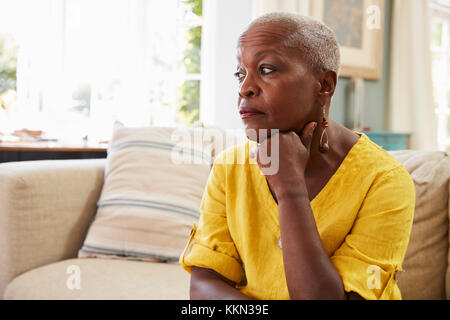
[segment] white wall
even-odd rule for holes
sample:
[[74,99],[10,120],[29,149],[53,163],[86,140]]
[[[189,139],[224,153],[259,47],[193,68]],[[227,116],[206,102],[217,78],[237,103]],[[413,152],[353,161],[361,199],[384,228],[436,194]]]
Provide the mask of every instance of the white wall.
[[204,20],[204,28],[202,37],[202,73],[200,119],[205,125],[213,125],[221,127],[225,129],[232,129],[243,128],[243,126],[237,110],[238,84],[233,75],[236,69],[236,48],[237,40],[240,34],[250,22],[252,18],[252,0],[205,0],[203,12]]

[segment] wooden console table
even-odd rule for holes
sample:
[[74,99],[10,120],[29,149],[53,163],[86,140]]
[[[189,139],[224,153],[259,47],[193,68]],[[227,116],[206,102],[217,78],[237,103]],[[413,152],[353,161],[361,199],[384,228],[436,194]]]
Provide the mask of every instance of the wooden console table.
[[0,163],[5,162],[19,161],[42,160],[65,159],[79,159],[102,158],[106,158],[107,152],[107,144],[97,145],[81,145],[65,144],[61,142],[0,142]]
[[[107,144],[91,145],[84,145],[80,143],[79,145],[65,144],[62,142],[0,142],[0,163],[5,162],[19,161],[40,160],[65,159],[79,159],[102,158],[106,158],[107,154]],[[410,134],[406,134],[386,132],[363,131],[371,140],[378,144],[386,150],[399,150],[408,149],[409,140]]]

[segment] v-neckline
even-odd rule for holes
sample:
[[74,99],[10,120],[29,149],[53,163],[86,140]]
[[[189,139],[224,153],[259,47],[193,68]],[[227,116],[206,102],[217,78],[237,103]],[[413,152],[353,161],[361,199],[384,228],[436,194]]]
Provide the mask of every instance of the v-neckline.
[[[365,134],[356,131],[352,131],[361,137],[357,141],[350,149],[337,169],[330,178],[322,189],[315,196],[310,202],[311,207],[315,207],[320,201],[328,191],[334,183],[337,178],[345,168],[347,166],[347,162],[351,159],[353,155],[365,139]],[[265,176],[260,171],[260,176],[263,180],[261,185],[264,185],[264,190],[265,198],[268,199],[268,203],[270,208],[270,212],[277,213],[274,217],[278,228],[279,227],[278,210],[278,205],[273,196],[271,192],[267,181]]]

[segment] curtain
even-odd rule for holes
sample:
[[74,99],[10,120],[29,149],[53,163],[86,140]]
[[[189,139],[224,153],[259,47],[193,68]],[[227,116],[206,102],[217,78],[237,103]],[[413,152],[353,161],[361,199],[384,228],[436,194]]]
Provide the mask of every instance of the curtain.
[[389,122],[390,130],[394,132],[404,132],[411,133],[410,148],[420,150],[438,150],[437,129],[437,118],[433,101],[430,44],[429,13],[427,0],[393,0],[390,63],[390,91]]

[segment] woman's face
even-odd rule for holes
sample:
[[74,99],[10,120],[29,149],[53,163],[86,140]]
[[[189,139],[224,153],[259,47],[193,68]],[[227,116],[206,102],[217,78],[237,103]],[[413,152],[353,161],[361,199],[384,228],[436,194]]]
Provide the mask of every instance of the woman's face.
[[237,57],[238,61],[236,76],[239,82],[239,92],[238,105],[240,114],[248,136],[249,130],[268,129],[278,129],[282,131],[294,130],[299,133],[308,122],[321,120],[322,110],[315,103],[318,90],[320,90],[320,83],[315,79],[314,75],[303,61],[299,50],[283,47],[281,43],[288,33],[286,27],[279,24],[271,24],[267,25],[253,25],[239,37]]

